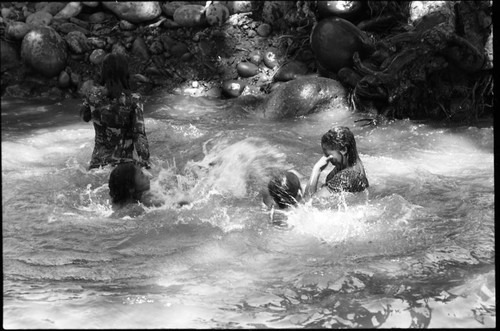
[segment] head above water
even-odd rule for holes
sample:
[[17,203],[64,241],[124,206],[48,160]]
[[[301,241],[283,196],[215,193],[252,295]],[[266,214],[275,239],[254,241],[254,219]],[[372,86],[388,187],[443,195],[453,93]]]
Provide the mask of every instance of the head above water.
[[108,95],[113,98],[118,98],[123,91],[130,89],[129,81],[130,75],[129,70],[128,61],[125,55],[121,53],[110,53],[103,59],[101,71],[101,78],[108,91]]
[[345,160],[347,167],[353,166],[357,161],[359,157],[357,151],[355,139],[353,134],[348,127],[343,126],[339,126],[331,129],[322,136],[321,141],[321,146],[326,157],[335,153],[331,152],[338,152],[337,154],[342,155],[342,159]]
[[150,189],[150,181],[148,176],[144,173],[140,167],[132,162],[118,164],[113,170],[110,175],[109,182],[110,195],[112,199],[112,203],[121,205],[131,201],[136,201],[140,200],[142,193]]
[[279,208],[283,209],[292,206],[296,205],[298,201],[300,201],[302,195],[302,191],[301,187],[300,180],[297,175],[290,171],[288,171],[281,174],[277,175],[270,180],[268,184],[268,191],[271,196],[278,206]]

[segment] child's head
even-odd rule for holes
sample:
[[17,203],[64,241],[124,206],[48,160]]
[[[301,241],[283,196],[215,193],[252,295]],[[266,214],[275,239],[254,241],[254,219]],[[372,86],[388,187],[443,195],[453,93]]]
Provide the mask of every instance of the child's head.
[[121,53],[111,53],[106,55],[102,63],[101,72],[101,78],[108,91],[108,95],[114,98],[118,98],[124,90],[130,89],[129,80],[130,76],[128,64],[128,61],[125,55]]
[[300,181],[297,175],[290,171],[288,171],[275,176],[269,181],[268,186],[268,191],[270,195],[279,208],[283,209],[292,206],[296,205],[300,200],[302,196],[302,191]]
[[346,156],[347,162],[347,166],[351,166],[359,159],[358,155],[355,139],[353,134],[348,127],[343,126],[339,126],[331,129],[322,136],[321,141],[321,145],[326,157],[329,151],[337,151],[342,155]]
[[131,162],[119,164],[113,169],[110,175],[109,182],[110,195],[112,199],[112,204],[124,204],[130,201],[138,201],[141,197],[142,193],[150,189],[150,182],[149,178],[142,170],[139,166]]

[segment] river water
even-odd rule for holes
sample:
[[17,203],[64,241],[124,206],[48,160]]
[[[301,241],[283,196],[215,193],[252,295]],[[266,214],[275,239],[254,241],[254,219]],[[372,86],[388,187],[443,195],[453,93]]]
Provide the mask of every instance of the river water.
[[[14,99],[1,99],[2,133],[3,327],[9,328],[295,328],[299,327],[364,328],[378,327],[483,328],[496,326],[494,214],[494,172],[493,127],[450,127],[400,120],[373,127],[354,122],[359,116],[341,108],[301,118],[276,121],[259,119],[251,114],[252,110],[235,104],[231,101],[158,94],[149,96],[145,109],[145,123],[150,146],[153,177],[150,191],[163,202],[155,207],[131,206],[117,212],[111,208],[107,181],[111,168],[86,171],[93,147],[93,126],[78,119],[78,100],[36,102]],[[295,168],[307,177],[321,153],[320,136],[336,124],[349,126],[357,138],[357,147],[371,185],[366,192],[333,196],[330,200],[308,203],[286,213],[281,227],[270,223],[259,194],[273,168]],[[193,203],[179,208],[174,202],[188,197]]]

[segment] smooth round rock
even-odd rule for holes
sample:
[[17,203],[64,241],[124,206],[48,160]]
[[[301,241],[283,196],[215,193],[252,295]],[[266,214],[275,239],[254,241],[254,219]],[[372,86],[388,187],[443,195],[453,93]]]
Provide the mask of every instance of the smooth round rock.
[[21,58],[34,69],[39,72],[48,77],[52,77],[58,75],[66,66],[68,56],[67,51],[67,46],[65,41],[54,29],[47,27],[40,27],[30,31],[23,39],[21,46]]
[[359,13],[363,5],[362,1],[318,1],[317,6],[318,13],[320,18],[324,18],[334,16],[343,18],[347,19],[352,17]]
[[29,15],[26,19],[26,24],[33,26],[47,26],[51,23],[53,16],[48,12],[44,11],[40,11]]
[[321,67],[336,74],[342,67],[351,67],[353,63],[352,58],[355,52],[360,52],[360,57],[369,51],[370,47],[367,36],[359,29],[354,25],[345,19],[334,17],[330,17],[322,20],[315,26],[311,34],[310,41],[312,49],[316,59]]
[[205,7],[201,5],[185,5],[176,9],[174,13],[173,18],[174,22],[178,24],[183,27],[188,27],[201,26],[206,24],[206,19],[203,13],[204,13]]
[[24,38],[24,37],[32,28],[31,26],[23,22],[15,21],[8,23],[6,28],[5,31],[5,35],[8,37],[12,39],[20,40]]
[[216,4],[212,4],[208,6],[205,10],[205,14],[207,23],[212,26],[217,25],[217,26],[221,26],[226,22],[229,17],[229,11],[227,7],[221,4],[217,3]]
[[248,57],[250,62],[258,66],[262,61],[263,60],[263,56],[262,52],[258,50],[251,51]]
[[251,77],[256,75],[260,72],[258,66],[250,62],[240,62],[237,66],[236,68],[239,76],[244,77]]
[[273,48],[270,48],[264,52],[263,60],[265,65],[269,68],[271,69],[275,68],[278,64],[278,58],[277,49]]
[[256,30],[257,34],[262,37],[268,37],[271,33],[272,29],[270,24],[264,23],[258,26]]
[[93,64],[98,65],[102,62],[107,53],[102,49],[96,49],[90,54],[89,59],[89,61]]
[[123,19],[133,23],[138,23],[152,20],[156,18],[161,15],[162,11],[159,2],[155,1],[130,1],[126,2],[116,1],[101,1],[102,5],[110,10],[121,19]]
[[227,80],[225,81],[224,81],[221,88],[222,88],[222,93],[227,96],[230,97],[234,98],[240,96],[244,89],[246,85],[244,82],[235,80]]

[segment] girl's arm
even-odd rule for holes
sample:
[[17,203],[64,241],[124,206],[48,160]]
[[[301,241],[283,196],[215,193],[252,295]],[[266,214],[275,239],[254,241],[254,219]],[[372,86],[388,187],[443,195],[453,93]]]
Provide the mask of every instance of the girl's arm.
[[333,157],[331,156],[322,156],[316,163],[313,168],[308,184],[306,188],[306,197],[311,197],[317,190],[318,180],[321,172],[325,169],[328,164],[329,160]]

